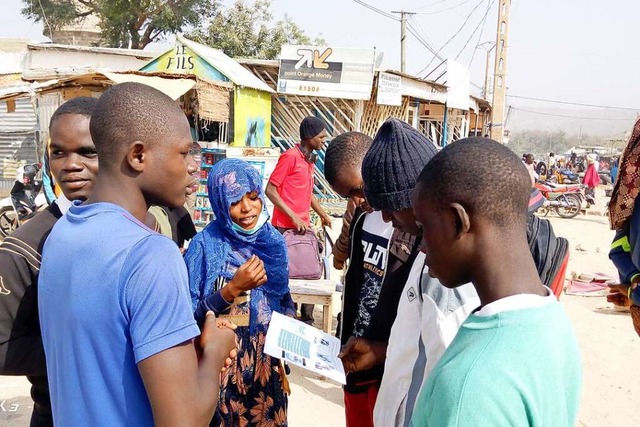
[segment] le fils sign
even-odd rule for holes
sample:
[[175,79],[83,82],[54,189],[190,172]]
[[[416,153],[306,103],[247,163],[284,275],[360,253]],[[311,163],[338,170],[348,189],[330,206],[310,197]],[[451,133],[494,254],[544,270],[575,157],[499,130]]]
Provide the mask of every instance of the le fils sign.
[[185,45],[178,43],[175,47],[172,54],[168,56],[166,60],[165,71],[170,71],[188,74],[195,69],[195,59],[187,49]]

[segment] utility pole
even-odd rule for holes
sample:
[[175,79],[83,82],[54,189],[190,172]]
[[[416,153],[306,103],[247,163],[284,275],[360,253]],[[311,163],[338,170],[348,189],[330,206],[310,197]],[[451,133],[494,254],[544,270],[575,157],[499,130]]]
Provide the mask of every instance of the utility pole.
[[502,143],[505,129],[506,80],[507,68],[507,56],[508,40],[509,18],[511,0],[500,0],[498,6],[499,7],[497,28],[496,49],[493,89],[492,116],[490,137],[495,140]]
[[[489,73],[490,65],[490,59],[491,59],[490,55],[496,45],[494,42],[488,41],[477,45],[476,48],[481,47],[486,50],[486,56],[485,77],[485,81],[483,89],[483,99],[488,100],[490,81]],[[491,46],[488,49],[487,46]]]
[[489,93],[489,87],[490,81],[489,74],[490,52],[492,51],[488,50],[486,52],[486,59],[485,78],[485,82],[483,90],[483,97],[486,101]]
[[393,11],[390,13],[400,14],[401,32],[400,43],[401,41],[401,72],[406,74],[406,17],[409,15],[414,15],[415,13],[403,11]]

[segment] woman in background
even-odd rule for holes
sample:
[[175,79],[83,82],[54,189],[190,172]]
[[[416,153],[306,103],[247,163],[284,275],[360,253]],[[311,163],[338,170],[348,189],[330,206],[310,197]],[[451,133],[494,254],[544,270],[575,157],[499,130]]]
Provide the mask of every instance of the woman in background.
[[596,167],[596,160],[592,157],[588,155],[587,160],[588,165],[583,179],[583,183],[586,187],[585,192],[587,203],[587,207],[590,207],[590,205],[595,204],[595,189],[600,183],[600,178],[598,174]]

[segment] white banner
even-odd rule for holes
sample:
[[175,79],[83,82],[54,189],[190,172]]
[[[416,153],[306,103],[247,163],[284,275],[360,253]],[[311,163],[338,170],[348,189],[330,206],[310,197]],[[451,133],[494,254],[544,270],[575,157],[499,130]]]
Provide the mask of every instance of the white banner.
[[447,102],[447,108],[453,108],[460,109],[465,111],[469,110],[470,98],[470,93],[471,89],[470,84],[470,71],[466,66],[454,60],[448,59],[447,62],[447,85],[448,89]]
[[402,77],[395,75],[381,72],[378,77],[377,98],[377,104],[381,105],[400,106],[402,105]]
[[348,49],[328,47],[283,45],[281,51],[278,84],[278,93],[311,96],[364,100],[370,99],[374,73],[374,59],[375,51],[371,49]]

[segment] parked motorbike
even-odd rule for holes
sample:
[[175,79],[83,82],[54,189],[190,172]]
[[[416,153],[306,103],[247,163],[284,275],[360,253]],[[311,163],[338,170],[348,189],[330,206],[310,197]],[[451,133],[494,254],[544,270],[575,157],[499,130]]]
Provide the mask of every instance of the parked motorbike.
[[581,210],[583,198],[583,186],[580,184],[557,184],[547,181],[539,181],[534,185],[542,194],[545,200],[539,210],[544,216],[548,215],[549,211],[554,210],[561,218],[573,218],[579,214]]
[[579,184],[579,177],[576,173],[571,170],[567,169],[559,169],[556,171],[556,175],[557,181],[561,184]]
[[10,192],[10,196],[4,199],[0,200],[0,234],[3,238],[7,236],[43,208],[47,203],[44,194],[39,194],[42,187],[42,181],[40,178],[40,171],[41,165],[37,163],[21,166],[18,170],[16,180]]

